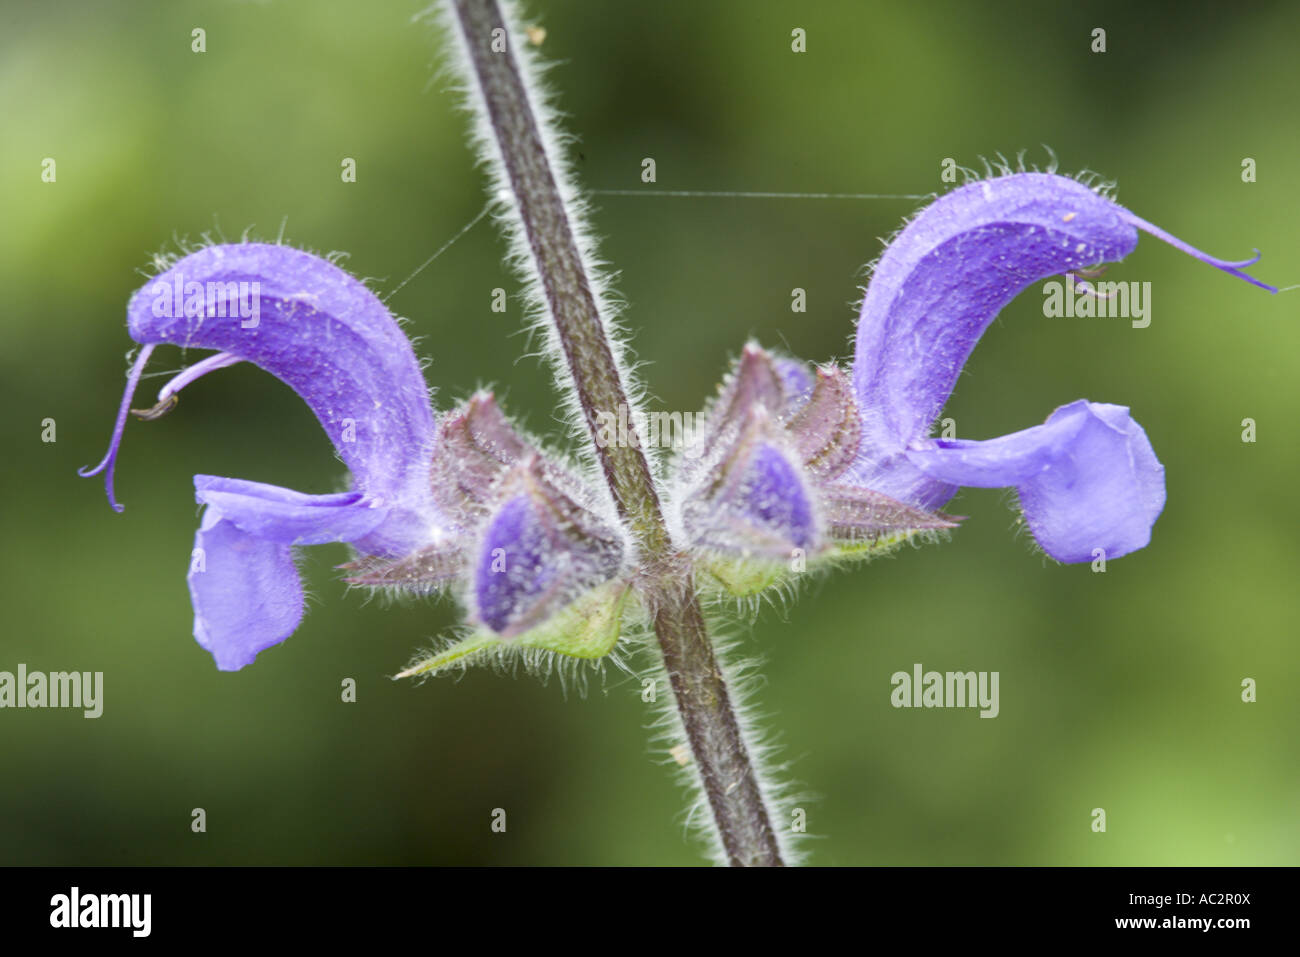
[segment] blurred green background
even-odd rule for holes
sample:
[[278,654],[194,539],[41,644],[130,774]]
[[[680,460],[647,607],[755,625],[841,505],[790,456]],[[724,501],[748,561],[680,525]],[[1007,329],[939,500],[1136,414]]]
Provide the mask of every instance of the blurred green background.
[[[306,551],[311,608],[299,632],[240,673],[221,674],[194,641],[184,576],[197,518],[191,474],[233,475],[315,492],[334,491],[342,469],[308,410],[285,385],[241,366],[189,388],[178,411],[154,424],[129,424],[117,479],[121,516],[74,470],[101,457],[124,380],[124,308],[153,252],[205,233],[254,234],[351,254],[348,268],[389,291],[481,209],[484,195],[431,25],[413,22],[418,3],[24,3],[0,6],[0,280],[5,298],[0,368],[3,440],[0,669],[104,671],[105,713],[0,710],[0,864],[234,863],[689,864],[702,860],[684,829],[683,794],[649,748],[639,684],[613,671],[583,696],[485,671],[417,686],[386,678],[455,621],[448,603],[366,601],[334,580],[342,545]],[[1081,397],[1130,405],[1167,468],[1169,501],[1150,547],[1099,573],[1047,563],[1017,534],[1004,492],[964,491],[949,510],[971,517],[952,539],[820,581],[739,633],[744,650],[767,660],[758,705],[803,789],[814,864],[1297,864],[1300,826],[1294,517],[1300,289],[1271,297],[1147,238],[1107,279],[1152,282],[1153,322],[1045,319],[1034,289],[1011,305],[978,347],[947,410],[965,438],[987,438],[1041,422],[1054,407]],[[1053,147],[1065,172],[1087,167],[1119,181],[1121,202],[1188,241],[1229,259],[1265,251],[1255,274],[1281,287],[1300,283],[1297,5],[1265,2],[1231,14],[1210,3],[534,3],[583,186],[639,189],[642,157],[656,159],[659,189],[919,193],[940,189],[940,162]],[[600,198],[594,216],[656,409],[697,409],[748,336],[816,361],[848,354],[862,267],[916,205],[910,201]],[[560,433],[548,373],[531,354],[500,239],[484,221],[390,300],[417,337],[442,408],[486,383],[534,430]],[[891,709],[889,676],[912,667],[1001,672],[1001,715]],[[155,373],[198,359],[160,352]],[[496,286],[510,291],[508,314],[489,311]],[[1108,30],[1105,55],[1088,50],[1094,26]],[[791,288],[807,289],[808,312],[790,312]],[[1257,679],[1258,703],[1240,702],[1242,678]],[[357,183],[340,182],[342,158],[357,159]],[[1258,161],[1258,183],[1241,182],[1242,158]],[[1241,442],[1242,418],[1258,421],[1258,443]],[[57,183],[41,183],[42,158],[57,159]],[[1107,834],[1090,831],[1092,808],[1107,810]],[[807,53],[790,52],[792,28],[807,30]],[[193,807],[207,810],[207,833],[190,832]],[[206,29],[207,53],[191,53],[192,28]],[[495,807],[509,813],[505,835],[488,827]],[[356,704],[339,701],[346,677],[359,684]],[[44,418],[57,420],[57,442],[40,441]]]

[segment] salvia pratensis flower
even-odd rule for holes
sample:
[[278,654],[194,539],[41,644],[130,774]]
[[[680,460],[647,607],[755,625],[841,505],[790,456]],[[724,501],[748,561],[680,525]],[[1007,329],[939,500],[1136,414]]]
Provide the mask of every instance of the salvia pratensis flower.
[[[815,554],[845,554],[854,538],[871,544],[897,541],[895,533],[952,526],[948,518],[935,512],[962,486],[1015,488],[1029,530],[1047,554],[1064,563],[1118,557],[1145,546],[1165,501],[1164,471],[1142,429],[1123,406],[1078,400],[1054,411],[1043,424],[986,442],[928,437],[972,349],[1002,308],[1031,284],[1056,274],[1085,274],[1089,266],[1121,259],[1135,248],[1140,229],[1202,261],[1272,292],[1277,291],[1242,271],[1259,258],[1230,263],[1198,251],[1076,180],[1054,174],[1019,173],[974,183],[947,194],[926,207],[890,242],[874,269],[860,310],[850,382],[832,366],[818,370],[816,384],[791,405],[772,382],[793,360],[777,360],[749,345],[707,417],[715,443],[729,436],[724,453],[686,475],[683,512],[689,518],[694,502],[724,486],[728,510],[745,515],[724,529],[686,521],[696,545],[712,553],[762,560],[748,526],[783,516],[784,544]],[[787,456],[765,469],[753,465],[755,440],[744,424],[755,412],[783,422]],[[718,484],[742,466],[759,475],[741,489]],[[813,528],[791,516],[817,515]],[[778,448],[770,427],[763,448]]]
[[[207,507],[197,534],[189,578],[196,640],[213,654],[220,669],[233,671],[251,662],[259,651],[281,641],[295,630],[303,614],[303,594],[291,547],[345,540],[367,554],[397,557],[438,540],[450,531],[449,521],[435,506],[428,480],[428,464],[434,448],[434,418],[421,369],[408,341],[386,309],[363,284],[320,257],[281,245],[249,244],[211,246],[185,257],[135,293],[128,306],[128,334],[144,346],[135,362],[107,456],[89,475],[102,471],[113,507],[113,470],[132,393],[153,348],[163,344],[220,350],[204,371],[238,360],[251,362],[285,382],[307,402],[352,474],[351,490],[342,494],[309,495],[262,483],[203,475],[195,476],[196,499]],[[174,399],[176,388],[164,388],[164,400]],[[197,377],[193,367],[181,376],[188,382]],[[246,300],[238,296],[241,282],[250,292]]]

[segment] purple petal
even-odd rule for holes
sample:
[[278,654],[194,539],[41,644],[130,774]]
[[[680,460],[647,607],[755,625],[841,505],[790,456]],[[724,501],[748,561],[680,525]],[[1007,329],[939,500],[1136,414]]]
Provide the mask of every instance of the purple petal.
[[272,485],[237,479],[205,475],[195,475],[196,501],[207,505],[245,533],[284,545],[308,545],[339,541],[353,542],[368,534],[386,518],[388,509],[358,492],[324,495],[310,495]]
[[1106,558],[1116,558],[1143,547],[1149,542],[1152,528],[1165,503],[1164,471],[1141,427],[1131,417],[1126,407],[1078,401],[1056,410],[1043,425],[988,441],[935,440],[931,448],[907,452],[909,461],[931,478],[953,485],[979,487],[1016,487],[1028,526],[1047,554],[1062,562],[1085,562],[1094,559],[1096,549],[1103,549]]
[[224,520],[216,509],[208,508],[197,533],[188,581],[194,613],[194,635],[199,644],[212,654],[220,671],[234,671],[251,663],[259,651],[285,640],[297,627],[303,615],[303,592],[290,547],[249,535],[229,521]]
[[1052,275],[1123,257],[1135,247],[1138,233],[1119,207],[1071,178],[1045,174],[1019,174],[976,183],[954,191],[928,206],[891,242],[876,267],[865,297],[858,326],[853,376],[864,427],[862,454],[855,471],[855,481],[902,500],[935,507],[951,492],[924,480],[899,454],[909,444],[927,434],[979,337],[1007,303],[1032,283]]
[[128,307],[128,332],[139,342],[216,349],[255,364],[287,383],[309,404],[352,474],[354,490],[389,503],[389,520],[358,547],[376,554],[400,554],[433,538],[437,524],[427,477],[434,444],[434,420],[425,379],[407,338],[383,304],[362,283],[324,259],[288,246],[248,243],[207,247],[184,258],[136,292]]

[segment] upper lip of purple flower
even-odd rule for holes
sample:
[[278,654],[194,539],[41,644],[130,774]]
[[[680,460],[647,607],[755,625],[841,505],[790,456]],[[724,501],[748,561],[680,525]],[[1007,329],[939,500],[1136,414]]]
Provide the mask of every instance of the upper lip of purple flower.
[[[128,305],[128,332],[145,347],[133,365],[108,452],[100,464],[82,475],[103,474],[113,507],[113,468],[132,395],[153,347],[166,344],[221,350],[179,377],[164,398],[203,372],[244,359],[283,380],[310,405],[351,474],[351,491],[338,495],[313,495],[243,480],[196,475],[196,497],[208,510],[197,536],[190,581],[195,608],[195,635],[225,670],[244,666],[262,649],[287,638],[301,618],[301,590],[289,551],[292,545],[346,540],[367,554],[394,558],[437,541],[449,525],[434,503],[428,474],[435,444],[435,422],[428,388],[410,343],[389,312],[365,285],[321,257],[282,245],[247,243],[207,247],[183,258],[137,291]],[[239,314],[226,291],[247,291],[254,315]]]

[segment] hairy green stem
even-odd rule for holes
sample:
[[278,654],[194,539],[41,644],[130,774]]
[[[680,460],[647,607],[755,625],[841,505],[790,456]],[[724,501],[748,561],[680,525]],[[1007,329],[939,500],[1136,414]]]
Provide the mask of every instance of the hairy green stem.
[[675,547],[664,518],[652,470],[634,434],[627,443],[597,443],[599,415],[630,407],[619,369],[581,253],[571,217],[562,199],[497,0],[449,0],[463,38],[472,82],[480,94],[522,222],[523,230],[575,392],[606,481],[620,514],[634,534],[638,548],[638,586],[648,607],[685,732],[726,857],[732,865],[782,865],[780,849],[703,615],[689,558]]

